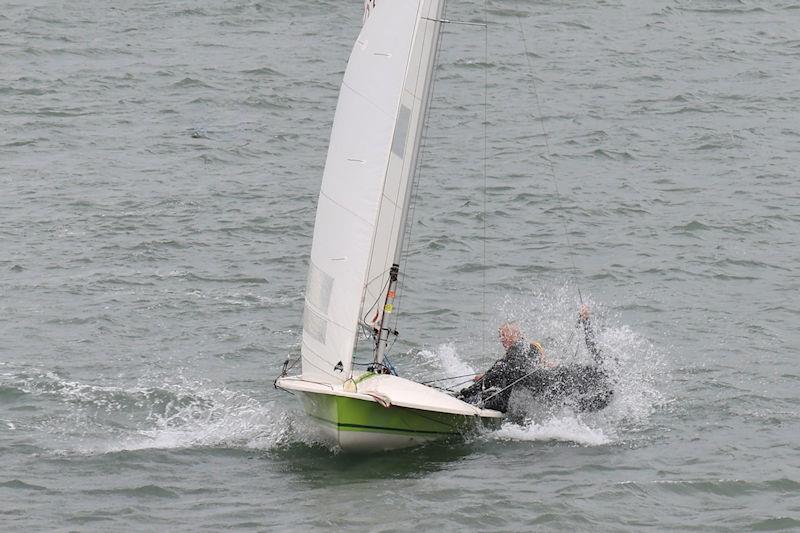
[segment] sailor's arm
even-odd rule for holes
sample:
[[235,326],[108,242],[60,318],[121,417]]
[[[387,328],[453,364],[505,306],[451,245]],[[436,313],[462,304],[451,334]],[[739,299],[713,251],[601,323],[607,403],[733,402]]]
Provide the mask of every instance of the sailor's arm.
[[593,357],[596,364],[601,365],[603,361],[602,355],[597,345],[594,331],[593,330],[590,318],[590,311],[588,306],[584,304],[581,307],[579,311],[579,321],[583,327],[584,330],[585,340],[587,348]]

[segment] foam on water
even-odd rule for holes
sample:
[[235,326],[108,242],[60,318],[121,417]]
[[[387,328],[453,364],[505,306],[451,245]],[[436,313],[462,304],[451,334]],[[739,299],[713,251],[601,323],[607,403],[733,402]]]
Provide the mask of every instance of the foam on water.
[[[150,382],[127,388],[123,387],[92,385],[63,378],[53,371],[39,374],[6,375],[13,389],[33,400],[49,400],[61,404],[61,414],[40,420],[32,420],[27,425],[38,428],[43,442],[40,447],[58,454],[97,454],[148,449],[185,449],[203,447],[262,450],[267,451],[297,444],[316,445],[320,444],[315,428],[296,412],[282,410],[242,392],[233,391],[210,382],[188,379],[180,375],[166,379],[146,378]],[[12,421],[5,421],[9,429],[15,429]],[[49,442],[55,436],[55,443]]]
[[110,444],[104,451],[123,451],[128,450],[209,447],[242,448],[268,450],[303,439],[302,426],[298,428],[291,413],[277,413],[257,400],[242,393],[196,383],[193,392],[200,400],[165,413],[150,413],[147,427],[136,429],[120,442]]
[[615,434],[607,435],[602,428],[593,427],[582,420],[573,413],[547,419],[540,423],[532,422],[526,425],[520,425],[512,423],[506,423],[490,436],[499,440],[526,441],[554,441],[571,442],[586,446],[599,446],[611,443],[617,438]]

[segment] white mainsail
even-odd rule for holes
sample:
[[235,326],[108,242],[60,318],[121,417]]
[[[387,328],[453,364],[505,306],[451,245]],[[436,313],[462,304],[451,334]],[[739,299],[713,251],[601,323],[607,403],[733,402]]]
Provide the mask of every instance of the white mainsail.
[[317,210],[305,300],[301,353],[303,377],[331,383],[343,381],[350,377],[354,345],[360,323],[378,324],[382,315],[390,268],[399,261],[401,239],[405,225],[412,179],[414,174],[425,115],[428,106],[445,0],[367,0],[363,27],[351,54],[341,88],[333,125]]

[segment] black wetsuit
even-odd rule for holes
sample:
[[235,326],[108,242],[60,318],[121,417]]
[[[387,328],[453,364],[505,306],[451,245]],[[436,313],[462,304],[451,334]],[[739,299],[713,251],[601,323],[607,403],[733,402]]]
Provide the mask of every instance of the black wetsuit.
[[542,366],[540,354],[535,347],[524,342],[519,342],[508,348],[505,356],[494,364],[478,382],[460,391],[458,397],[466,402],[477,405],[482,403],[485,408],[506,412],[512,391],[518,388],[525,389],[535,397],[543,402],[569,404],[581,411],[595,411],[603,408],[610,402],[613,392],[610,381],[603,367],[603,359],[595,340],[594,334],[589,320],[581,320],[584,329],[586,344],[593,358],[593,364],[584,365],[578,364],[563,365],[552,368]]
[[515,382],[526,379],[529,374],[538,372],[538,354],[532,346],[520,341],[508,348],[504,357],[494,363],[477,382],[459,391],[458,398],[475,405],[482,403],[485,408],[506,412],[510,396]]

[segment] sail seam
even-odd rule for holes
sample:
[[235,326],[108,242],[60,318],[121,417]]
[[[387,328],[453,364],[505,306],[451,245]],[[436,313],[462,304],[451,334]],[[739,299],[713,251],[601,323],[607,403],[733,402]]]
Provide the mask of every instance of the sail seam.
[[329,323],[338,327],[349,333],[355,333],[358,329],[352,329],[330,318],[330,315],[326,312],[322,312],[311,303],[310,303],[306,297],[305,302],[308,307],[321,316]]
[[[339,378],[332,370],[328,370],[313,362],[308,356],[312,356],[321,361],[328,364],[328,361],[321,356],[308,345],[308,343],[303,342],[303,347],[305,347],[305,353],[303,357],[303,364],[308,364],[312,366],[317,369],[317,370],[334,378]],[[340,381],[344,381],[345,380],[344,376]],[[349,375],[344,373],[343,373],[343,376]]]
[[354,88],[349,84],[343,80],[342,85],[346,87],[356,95],[385,115],[389,118],[394,118],[394,115],[381,108],[378,104],[373,101]]
[[366,224],[368,224],[372,227],[374,227],[374,224],[370,222],[366,219],[357,213],[343,205],[334,199],[323,190],[320,191],[320,196],[324,196],[328,200],[343,210],[346,211],[362,221]]

